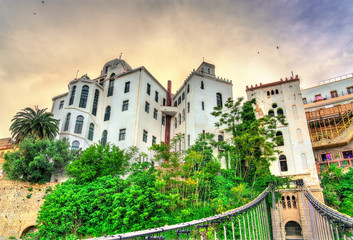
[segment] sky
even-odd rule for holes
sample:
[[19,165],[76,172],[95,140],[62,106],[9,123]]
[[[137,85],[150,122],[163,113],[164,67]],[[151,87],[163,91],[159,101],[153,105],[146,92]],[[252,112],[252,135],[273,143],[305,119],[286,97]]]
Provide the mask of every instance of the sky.
[[316,86],[320,80],[324,80],[353,72],[353,1],[349,0],[216,0],[49,0],[0,0],[0,100],[1,104],[0,117],[0,138],[10,137],[9,129],[13,116],[23,108],[36,106],[51,110],[53,97],[66,92],[68,83],[75,78],[79,69],[78,77],[87,74],[92,79],[98,76],[104,64],[108,61],[121,56],[133,68],[144,66],[166,87],[168,79],[173,81],[173,93],[177,90],[192,70],[197,68],[203,60],[216,65],[216,76],[233,80],[233,94],[235,98],[245,95],[246,86],[277,81],[281,78],[290,77],[292,72],[299,75],[302,88]]

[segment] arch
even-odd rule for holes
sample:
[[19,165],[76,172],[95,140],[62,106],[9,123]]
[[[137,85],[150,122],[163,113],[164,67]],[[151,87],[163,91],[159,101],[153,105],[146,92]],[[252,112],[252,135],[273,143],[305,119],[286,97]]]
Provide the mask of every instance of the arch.
[[277,103],[273,103],[272,106],[272,108],[277,108],[278,104],[277,106]]
[[24,237],[26,234],[31,233],[38,231],[38,229],[35,225],[31,225],[27,227],[22,231],[20,238]]
[[105,111],[104,120],[105,121],[111,120],[110,119],[111,107],[109,106],[107,106]]
[[64,131],[68,131],[69,127],[70,120],[71,114],[72,113],[68,113],[66,116],[66,118],[64,126]]
[[110,77],[109,82],[108,91],[107,95],[108,97],[113,95],[114,87],[114,80],[115,80],[114,78],[115,74],[113,73]]
[[296,105],[292,105],[292,109],[293,115],[294,118],[298,118],[298,114]]
[[276,94],[279,94],[279,92],[277,88],[275,91]]
[[307,163],[306,154],[305,153],[301,153],[302,167],[307,169],[308,167]]
[[107,143],[107,134],[108,134],[107,130],[104,130],[102,134],[101,143],[104,147]]
[[220,93],[216,93],[216,98],[217,106],[223,107],[222,106],[222,94]]
[[81,93],[79,105],[79,107],[84,108],[86,108],[87,102],[89,91],[89,87],[86,85],[85,84],[82,88]]
[[69,101],[69,105],[72,105],[74,103],[74,99],[76,90],[76,86],[73,86],[71,93],[70,100]]
[[292,208],[291,204],[291,200],[290,196],[288,196],[286,197],[287,203],[288,208]]
[[99,96],[99,91],[97,88],[95,91],[93,103],[92,110],[92,115],[96,116],[98,104]]
[[283,172],[288,171],[288,167],[287,163],[286,156],[282,154],[282,155],[279,156],[280,170],[281,171]]
[[74,132],[75,133],[81,134],[82,133],[82,129],[84,120],[84,117],[80,115],[80,117],[79,115],[76,119],[76,122]]
[[181,114],[179,112],[178,116],[179,122],[179,126],[181,123]]
[[285,224],[285,228],[286,236],[295,236],[302,237],[302,231],[301,226],[296,222],[294,221],[290,221]]
[[71,149],[75,151],[79,150],[80,146],[80,145],[79,141],[76,140],[72,142]]
[[271,95],[274,95],[274,90],[271,90]]
[[284,112],[282,108],[278,108],[277,111],[277,115],[279,116],[283,116],[284,114]]
[[272,109],[271,108],[268,112],[269,117],[270,116],[274,116],[275,114],[274,115],[274,110]]
[[293,194],[292,198],[292,202],[293,208],[295,208],[296,210],[297,206],[296,198]]
[[286,197],[282,196],[282,202],[281,200],[283,209],[286,209],[286,203],[285,198]]
[[270,96],[270,91],[267,91],[267,96]]
[[87,139],[92,141],[93,140],[94,130],[94,124],[92,123],[90,123],[88,136]]
[[277,131],[276,134],[277,146],[284,146],[284,142],[283,135],[281,131]]
[[299,128],[296,130],[297,134],[298,142],[301,143],[303,143],[303,139],[301,129]]

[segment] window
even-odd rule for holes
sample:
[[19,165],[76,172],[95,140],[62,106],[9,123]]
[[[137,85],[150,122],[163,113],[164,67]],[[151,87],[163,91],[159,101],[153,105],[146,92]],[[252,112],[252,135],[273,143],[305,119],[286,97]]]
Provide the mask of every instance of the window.
[[104,130],[102,134],[101,143],[104,147],[107,143],[107,133],[108,135],[107,130]]
[[271,108],[268,112],[269,117],[270,116],[274,116],[275,115],[273,110]]
[[300,226],[297,222],[291,221],[290,221],[286,223],[285,228],[286,236],[301,236],[302,238],[302,230]]
[[79,141],[76,140],[72,142],[71,150],[72,149],[74,151],[80,150],[79,149],[80,145]]
[[281,131],[278,131],[276,134],[277,147],[278,146],[284,146],[284,142],[283,135]]
[[334,98],[338,97],[337,91],[335,90],[336,91],[331,91],[330,93],[332,98]]
[[70,117],[71,117],[71,113],[68,113],[66,117],[64,128],[64,131],[68,131],[69,127]]
[[178,101],[178,105],[182,104],[181,103],[181,96],[179,96]]
[[321,154],[321,158],[323,162],[327,161],[331,161],[332,160],[331,155],[330,153],[324,153],[326,154]]
[[353,158],[353,155],[352,150],[348,150],[346,151],[342,151],[343,158],[346,159]]
[[88,136],[88,140],[92,140],[91,141],[93,140],[94,130],[94,124],[92,123],[90,123]]
[[114,87],[114,74],[112,74],[110,81],[109,79],[108,93],[107,95],[108,97],[113,95]]
[[216,99],[217,105],[218,106],[222,107],[222,94],[221,93],[217,93],[216,95]]
[[64,105],[64,101],[60,101],[59,109],[62,109]]
[[174,102],[174,107],[177,107],[177,101]]
[[89,91],[89,87],[86,85],[85,84],[82,88],[80,100],[79,105],[79,107],[84,108],[86,108],[87,102]]
[[156,143],[156,137],[154,136],[152,136],[152,145]]
[[179,121],[179,126],[181,123],[181,114],[179,113],[178,117]]
[[305,98],[302,99],[304,105],[307,104],[307,99]]
[[287,204],[288,208],[291,208],[291,201],[290,196],[285,197],[287,198]]
[[277,88],[275,91],[276,94],[279,94],[279,92]]
[[158,91],[155,91],[155,100],[158,104],[159,99],[159,95],[158,97],[159,94]]
[[125,140],[126,130],[127,129],[120,129],[119,134],[119,141],[121,141]]
[[[187,93],[189,93],[190,90],[190,85],[189,84],[187,85]],[[353,89],[352,89],[352,92],[353,92]],[[353,87],[352,88],[353,88]]]
[[278,108],[277,113],[278,116],[283,116],[284,114],[284,113],[282,108]]
[[267,96],[270,96],[270,92],[268,90],[267,92]]
[[96,116],[97,112],[97,109],[99,97],[99,90],[96,89],[95,92],[93,104],[92,111],[92,115]]
[[285,155],[280,155],[279,158],[280,166],[280,170],[283,172],[288,171],[288,169],[286,157]]
[[150,105],[146,100],[145,105],[145,112],[148,113],[149,113],[149,109]]
[[297,134],[298,142],[301,143],[303,143],[302,133],[300,128],[299,128],[296,130]]
[[188,108],[187,112],[190,113],[190,102],[188,102],[187,105],[187,110]]
[[204,102],[202,100],[202,110],[204,110]]
[[277,103],[273,103],[272,106],[272,108],[275,108],[273,109],[277,108],[278,104],[277,106]]
[[166,100],[167,99],[163,98],[163,106],[167,105],[166,104]]
[[295,196],[292,196],[292,202],[293,208],[297,208],[296,200]]
[[177,128],[177,117],[175,117],[175,128]]
[[296,105],[293,105],[292,108],[292,110],[294,118],[298,118],[298,115]]
[[147,144],[148,132],[145,130],[143,130],[143,142],[146,142]]
[[203,89],[204,89],[204,83],[205,82],[201,81],[201,85],[200,88]]
[[74,132],[75,133],[81,134],[82,132],[83,123],[84,119],[83,116],[78,116],[76,120],[76,122]]
[[305,153],[301,153],[302,166],[305,170],[306,169],[308,168],[307,164],[306,155]]
[[353,92],[353,86],[349,86],[351,87],[347,87],[347,92],[348,94],[352,94]]
[[188,146],[190,146],[190,135],[188,135]]
[[286,205],[285,198],[286,197],[282,196],[282,205],[283,209],[286,209]]
[[274,95],[274,90],[271,90],[271,95]]
[[72,105],[74,103],[74,99],[76,90],[76,86],[73,86],[71,93],[70,100],[69,101],[69,105]]
[[183,109],[182,112],[182,121],[185,121],[185,109]]
[[147,94],[150,95],[151,89],[151,85],[147,83]]
[[[220,142],[224,141],[224,139],[223,135],[218,135],[218,143],[222,143]],[[223,150],[219,144],[218,149],[219,151],[223,151]]]
[[165,119],[166,121],[164,114],[162,117],[162,125],[165,126]]
[[154,109],[153,117],[157,120],[158,112],[158,110],[156,109]]
[[111,107],[109,106],[107,106],[105,111],[104,120],[105,121],[111,120],[110,119]]
[[129,100],[125,100],[124,102],[123,100],[122,111],[127,111],[128,110]]
[[125,84],[124,93],[128,93],[130,89],[130,82],[125,82]]
[[185,98],[185,92],[183,92],[182,95],[182,102]]

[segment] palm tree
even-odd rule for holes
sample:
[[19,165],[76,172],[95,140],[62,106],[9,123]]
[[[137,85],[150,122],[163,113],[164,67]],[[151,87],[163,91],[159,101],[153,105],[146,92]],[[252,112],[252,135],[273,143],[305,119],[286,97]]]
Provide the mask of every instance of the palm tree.
[[12,123],[10,127],[10,131],[12,132],[12,136],[16,141],[18,143],[29,135],[33,135],[41,139],[46,138],[54,138],[58,132],[58,123],[59,121],[53,118],[53,114],[49,112],[46,112],[47,108],[39,109],[38,106],[35,106],[35,109],[28,107],[17,113],[16,114],[11,121]]

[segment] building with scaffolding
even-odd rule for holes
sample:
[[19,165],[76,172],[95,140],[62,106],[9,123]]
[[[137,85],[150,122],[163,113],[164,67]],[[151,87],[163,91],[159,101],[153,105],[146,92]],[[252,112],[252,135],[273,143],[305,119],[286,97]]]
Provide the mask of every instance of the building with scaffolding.
[[302,90],[302,97],[304,105],[306,118],[316,164],[319,171],[328,167],[333,164],[343,168],[353,165],[353,152],[352,154],[353,145],[352,141],[353,135],[353,74],[348,74],[324,81],[320,81],[318,86]]

